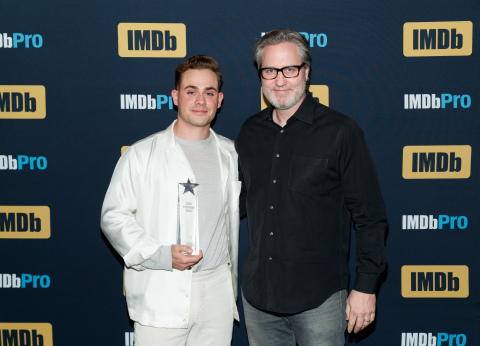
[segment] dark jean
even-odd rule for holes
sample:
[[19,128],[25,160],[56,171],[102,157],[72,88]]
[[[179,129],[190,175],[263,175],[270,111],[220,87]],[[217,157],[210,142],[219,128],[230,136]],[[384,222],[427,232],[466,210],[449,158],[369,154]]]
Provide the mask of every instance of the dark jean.
[[245,320],[249,342],[249,346],[294,346],[298,343],[299,346],[345,346],[345,332],[347,325],[346,317],[345,313],[347,294],[346,290],[341,290],[330,297],[323,304],[316,308],[295,314],[275,314],[262,311],[255,308],[248,303],[242,293],[242,298]]

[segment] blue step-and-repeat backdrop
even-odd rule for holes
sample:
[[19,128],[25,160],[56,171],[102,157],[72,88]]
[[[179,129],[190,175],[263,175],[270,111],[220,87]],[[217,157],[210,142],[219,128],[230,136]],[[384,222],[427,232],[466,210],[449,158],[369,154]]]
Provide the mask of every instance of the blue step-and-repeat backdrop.
[[[364,130],[378,170],[389,219],[387,244],[388,266],[378,295],[377,322],[357,335],[347,336],[347,345],[378,346],[480,346],[480,264],[479,193],[480,101],[479,86],[480,74],[479,45],[480,1],[375,0],[369,1],[186,1],[58,1],[14,0],[0,4],[0,346],[134,345],[132,323],[128,317],[123,289],[123,262],[104,238],[99,227],[101,204],[122,148],[166,127],[177,117],[170,94],[174,86],[174,68],[187,57],[200,53],[216,57],[223,73],[225,100],[213,129],[234,140],[244,120],[262,108],[261,89],[252,58],[253,46],[263,33],[281,27],[297,30],[309,39],[313,57],[310,92],[323,103],[355,119]],[[243,321],[235,325],[232,345],[247,345],[245,325]],[[248,227],[244,219],[241,228],[240,271],[248,245]],[[351,271],[355,272],[354,255],[351,259]]]

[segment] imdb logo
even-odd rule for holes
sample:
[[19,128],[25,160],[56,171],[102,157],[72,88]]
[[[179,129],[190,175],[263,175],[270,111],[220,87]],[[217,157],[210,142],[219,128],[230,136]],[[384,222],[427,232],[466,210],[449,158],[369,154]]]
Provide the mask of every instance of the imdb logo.
[[0,119],[44,119],[46,116],[46,91],[44,86],[38,85],[0,85]]
[[473,28],[473,23],[469,21],[459,21],[457,22],[429,22],[405,23],[403,30],[403,52],[406,57],[422,57],[445,56],[467,56],[472,54]]
[[0,239],[47,239],[51,237],[50,214],[50,208],[47,206],[0,206]]
[[469,295],[469,267],[462,265],[451,265],[443,266],[435,265],[425,266],[407,265],[402,267],[401,274],[402,296],[405,298],[467,298]]
[[120,57],[140,57],[163,58],[177,58],[186,56],[186,26],[180,23],[172,24],[150,23],[120,23],[118,26],[118,52]]
[[0,323],[0,346],[18,346],[16,345],[35,346],[53,346],[52,324],[48,323]]
[[471,171],[471,164],[472,148],[468,145],[453,145],[449,146],[405,146],[403,150],[403,163],[402,174],[404,179],[465,179],[470,177]]

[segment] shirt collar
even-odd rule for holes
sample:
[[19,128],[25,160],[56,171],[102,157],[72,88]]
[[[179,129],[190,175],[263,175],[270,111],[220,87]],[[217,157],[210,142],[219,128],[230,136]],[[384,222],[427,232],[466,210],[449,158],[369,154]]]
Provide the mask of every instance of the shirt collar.
[[[313,118],[315,103],[316,103],[310,91],[306,90],[306,96],[297,111],[291,116],[309,124],[313,124]],[[274,107],[271,105],[264,110],[264,114],[261,117],[259,122],[261,122],[268,119],[272,120],[272,115]]]

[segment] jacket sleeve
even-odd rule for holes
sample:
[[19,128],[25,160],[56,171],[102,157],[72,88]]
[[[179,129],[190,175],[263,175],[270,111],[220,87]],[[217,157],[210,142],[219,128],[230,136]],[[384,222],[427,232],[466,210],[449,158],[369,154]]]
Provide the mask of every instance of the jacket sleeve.
[[126,266],[138,270],[146,269],[141,264],[152,257],[155,252],[159,249],[160,244],[156,239],[152,237],[137,223],[135,215],[137,210],[137,201],[139,197],[140,187],[139,164],[137,154],[134,147],[130,147],[122,156],[117,164],[105,197],[101,214],[101,227],[105,235],[114,248],[123,258]]
[[365,293],[375,293],[380,275],[386,267],[385,238],[387,226],[387,218],[385,206],[381,193],[376,169],[365,139],[363,132],[355,122],[347,123],[339,135],[339,161],[342,185],[346,205],[350,212],[356,232],[356,259],[357,271],[354,286],[355,290]]

